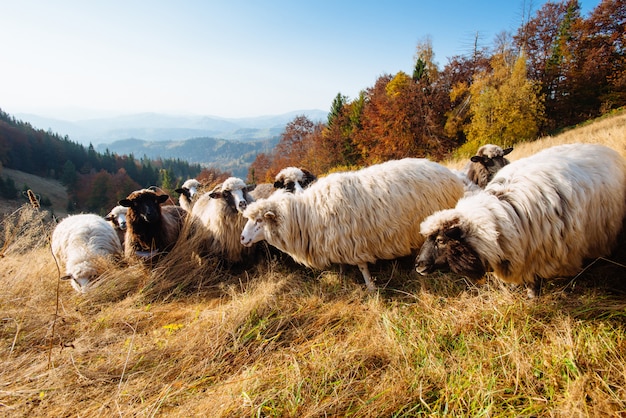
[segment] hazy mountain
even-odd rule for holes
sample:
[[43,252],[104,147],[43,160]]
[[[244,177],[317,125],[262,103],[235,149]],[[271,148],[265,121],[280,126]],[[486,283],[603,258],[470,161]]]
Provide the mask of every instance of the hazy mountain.
[[97,151],[102,152],[108,151],[121,155],[128,155],[132,154],[137,158],[147,157],[151,159],[166,158],[180,159],[192,163],[197,163],[207,166],[213,166],[225,171],[229,171],[235,176],[246,179],[249,167],[259,152],[269,152],[278,143],[278,137],[266,140],[245,142],[220,139],[208,137],[201,137],[178,141],[148,141],[137,139],[128,139],[116,141],[108,144],[100,144],[95,147]]
[[95,146],[129,138],[136,138],[148,141],[177,141],[197,137],[207,137],[249,142],[269,139],[277,136],[283,132],[285,125],[293,120],[297,115],[304,115],[313,121],[326,121],[328,112],[318,110],[302,110],[279,115],[255,117],[251,118],[224,118],[212,116],[180,116],[151,113],[147,113],[73,121],[69,121],[47,118],[30,114],[16,114],[16,118],[29,123],[38,129],[49,130],[63,136],[68,136],[70,140],[86,145],[91,143]]

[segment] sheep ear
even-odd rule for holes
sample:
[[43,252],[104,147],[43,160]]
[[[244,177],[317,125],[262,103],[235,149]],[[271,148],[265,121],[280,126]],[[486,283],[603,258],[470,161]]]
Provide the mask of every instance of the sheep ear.
[[513,151],[513,147],[510,147],[503,150],[503,155],[507,155],[511,152]]
[[214,199],[218,199],[223,197],[222,193],[218,191],[213,191],[209,193],[209,197]]
[[275,181],[273,185],[276,189],[284,188],[284,182],[282,181]]
[[118,204],[124,207],[130,207],[132,206],[132,202],[128,199],[123,199],[118,201]]
[[70,275],[67,275],[63,276],[59,279],[62,280],[68,280],[72,279],[72,276]]
[[276,217],[275,213],[272,211],[268,211],[264,213],[264,218],[268,220],[274,220]]
[[482,161],[481,157],[477,156],[473,156],[469,159],[473,162],[478,163],[482,162]]
[[303,183],[307,185],[311,183],[317,179],[317,177],[309,171],[305,169],[301,169],[304,175]]
[[251,185],[247,185],[245,189],[248,192],[252,191],[256,188],[256,184],[249,184]]
[[110,214],[107,214],[104,218],[105,220],[110,221],[114,218],[114,216]]
[[176,191],[175,192],[180,194],[184,194],[185,189],[183,188],[178,188],[174,190]]
[[163,194],[165,195],[161,195],[157,196],[157,202],[161,204],[162,203],[166,202],[169,198],[169,195]]

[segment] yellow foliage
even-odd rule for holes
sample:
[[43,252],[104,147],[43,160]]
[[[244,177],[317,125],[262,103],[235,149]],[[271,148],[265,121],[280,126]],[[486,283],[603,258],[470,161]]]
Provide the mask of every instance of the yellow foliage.
[[495,56],[492,61],[492,71],[477,75],[474,82],[470,88],[471,99],[470,106],[471,122],[465,130],[471,149],[487,143],[491,143],[509,146],[518,142],[535,139],[544,116],[543,98],[540,96],[539,85],[527,78],[525,57],[521,54],[512,65],[507,63],[501,54]]

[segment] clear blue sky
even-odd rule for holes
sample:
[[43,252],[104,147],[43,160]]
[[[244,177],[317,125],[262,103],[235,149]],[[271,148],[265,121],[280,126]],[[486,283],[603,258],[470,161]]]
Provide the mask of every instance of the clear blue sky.
[[[476,32],[482,46],[491,46],[495,35],[503,31],[513,32],[521,25],[523,8],[537,10],[546,0],[482,0],[330,1],[154,0],[150,1],[130,0],[0,0],[0,108],[10,114],[31,113],[73,120],[98,115],[150,112],[240,117],[271,115],[310,109],[329,110],[333,99],[339,92],[353,99],[361,90],[373,86],[380,74],[412,73],[416,45],[429,35],[440,69],[451,56],[469,53]],[[585,17],[601,0],[581,0]]]

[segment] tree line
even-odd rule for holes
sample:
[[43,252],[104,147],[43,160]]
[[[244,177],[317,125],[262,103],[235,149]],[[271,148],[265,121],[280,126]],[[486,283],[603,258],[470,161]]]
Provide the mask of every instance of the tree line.
[[[137,160],[133,155],[118,155],[108,151],[101,153],[95,151],[93,145],[85,147],[55,133],[34,128],[28,123],[16,119],[0,109],[0,162],[1,166],[48,178],[60,180],[66,187],[69,195],[69,200],[67,209],[69,213],[84,211],[105,214],[121,199],[134,190],[155,185],[160,187],[174,196],[174,189],[187,179],[198,176],[203,170],[199,164],[190,164],[179,159],[165,159],[151,160],[146,157]],[[17,188],[10,178],[0,179],[0,191],[4,198],[16,197]]]
[[298,116],[288,124],[277,145],[271,152],[259,154],[249,169],[248,180],[255,182],[271,181],[278,171],[287,166],[303,166],[318,174],[346,168],[363,166],[404,157],[426,157],[437,160],[455,155],[464,156],[474,152],[481,144],[492,143],[507,146],[557,132],[564,128],[607,113],[626,105],[626,3],[622,0],[603,0],[585,19],[581,14],[579,0],[567,0],[559,2],[547,2],[530,17],[530,11],[524,11],[523,22],[514,34],[501,31],[489,47],[479,47],[477,36],[472,53],[451,57],[442,69],[435,63],[431,40],[427,38],[417,44],[413,73],[384,74],[372,86],[361,91],[358,97],[351,99],[339,93],[332,102],[327,122],[314,123],[304,116]]

